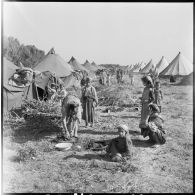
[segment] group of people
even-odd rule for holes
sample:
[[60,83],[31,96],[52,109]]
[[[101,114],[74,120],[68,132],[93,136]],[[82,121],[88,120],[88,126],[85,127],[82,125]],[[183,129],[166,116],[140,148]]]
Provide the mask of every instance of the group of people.
[[148,141],[153,143],[160,144],[164,144],[165,140],[164,136],[165,132],[163,126],[163,122],[164,122],[160,114],[162,110],[161,106],[161,102],[163,98],[162,92],[160,88],[160,81],[158,80],[157,79],[154,83],[152,79],[148,74],[148,76],[144,76],[142,79],[143,84],[145,87],[143,91],[143,92],[141,100],[142,105],[141,116],[141,120],[139,126],[141,130],[141,135],[143,135],[143,137],[149,136],[149,140]]
[[62,84],[59,84],[59,86],[54,83],[52,83],[50,88],[50,86],[46,86],[45,89],[43,96],[43,100],[46,101],[53,101],[57,102],[57,101],[61,103],[64,98],[66,97],[67,93],[67,92]]
[[[161,112],[161,102],[163,98],[162,92],[160,88],[160,81],[158,80],[153,80],[151,76],[147,75],[142,78],[143,85],[145,86],[142,96],[141,101],[142,105],[141,116],[141,120],[139,126],[141,130],[141,134],[144,138],[148,136],[150,138],[146,141],[153,144],[157,146],[166,142],[164,135],[166,133],[163,126],[163,119],[160,114]],[[118,162],[127,159],[131,157],[132,151],[132,143],[131,139],[129,135],[129,130],[127,125],[123,124],[118,126],[118,137],[112,139],[107,148],[107,152],[110,158],[114,161]]]
[[[139,126],[141,130],[141,135],[144,137],[150,136],[148,141],[158,145],[166,142],[164,135],[165,131],[163,127],[163,120],[160,114],[161,112],[161,101],[163,98],[162,92],[160,88],[160,81],[158,80],[153,81],[152,77],[148,75],[142,78],[142,82],[145,87],[142,94],[141,101],[142,108],[141,113],[141,120]],[[122,124],[117,127],[118,129],[118,136],[110,141],[106,149],[107,154],[111,159],[112,161],[116,161],[118,162],[127,159],[131,156],[132,152],[132,142],[129,133],[129,129],[126,124]],[[81,118],[85,121],[85,126],[87,127],[90,125],[92,128],[94,126],[95,116],[95,109],[98,104],[98,100],[97,93],[95,87],[92,87],[91,80],[88,76],[82,89],[82,96],[80,100],[83,110]],[[77,132],[76,135],[77,137]]]

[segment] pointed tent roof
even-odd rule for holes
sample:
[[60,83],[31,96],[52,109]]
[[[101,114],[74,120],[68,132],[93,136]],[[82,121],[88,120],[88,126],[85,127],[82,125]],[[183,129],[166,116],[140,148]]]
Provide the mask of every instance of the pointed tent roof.
[[160,71],[160,75],[186,75],[190,74],[193,70],[193,64],[186,59],[181,53],[180,51],[178,54],[166,68],[161,72]]
[[49,52],[46,56],[34,69],[40,71],[40,72],[49,71],[56,74],[56,76],[60,77],[64,77],[69,75],[71,74],[73,70],[69,64],[62,58],[59,55],[55,54],[54,50],[52,48],[51,50],[49,50],[53,52]]
[[90,64],[95,65],[96,65],[96,63],[94,61]]
[[143,69],[146,65],[146,63],[142,63],[144,62],[142,60],[140,67],[140,69]]
[[183,78],[179,84],[180,85],[193,85],[194,80],[193,79],[193,72]]
[[98,68],[91,64],[90,64],[88,60],[87,59],[83,65],[86,69],[92,72],[95,72]]
[[68,63],[70,64],[73,70],[82,70],[88,72],[88,70],[83,66],[72,56]]
[[149,73],[150,70],[155,68],[155,66],[152,60],[152,58],[147,65],[139,72],[144,73]]
[[167,61],[163,55],[162,57],[158,63],[157,62],[156,69],[158,73],[162,72],[162,70],[163,70],[169,65]]
[[140,66],[141,68],[142,63],[136,63],[131,70],[133,72],[139,72]]
[[98,65],[93,61],[91,64],[94,68],[95,69],[99,70],[97,69],[104,69]]

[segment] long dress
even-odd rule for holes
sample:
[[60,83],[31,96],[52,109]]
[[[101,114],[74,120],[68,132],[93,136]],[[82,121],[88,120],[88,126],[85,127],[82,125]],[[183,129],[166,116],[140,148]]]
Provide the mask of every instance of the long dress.
[[141,128],[146,128],[148,125],[148,121],[150,114],[149,106],[148,105],[152,102],[154,101],[154,95],[153,88],[150,88],[146,86],[144,89],[142,96],[142,105],[141,116],[141,120],[139,126]]
[[86,124],[90,123],[94,123],[95,109],[95,105],[93,104],[97,103],[96,104],[98,103],[98,99],[96,91],[94,87],[90,85],[91,86],[86,86],[83,88],[82,95],[82,102],[83,110],[82,119],[85,120]]
[[160,89],[156,90],[158,89],[154,89],[155,100],[154,103],[157,104],[158,108],[159,107],[161,113],[161,105],[162,95],[162,91]]

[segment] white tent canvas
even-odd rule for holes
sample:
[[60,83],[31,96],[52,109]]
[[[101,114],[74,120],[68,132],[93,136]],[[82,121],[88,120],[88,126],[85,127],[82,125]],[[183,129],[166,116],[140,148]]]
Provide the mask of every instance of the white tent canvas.
[[167,61],[163,55],[162,57],[158,63],[157,62],[156,68],[156,70],[159,74],[161,72],[169,65]]
[[72,56],[69,62],[68,62],[71,66],[73,70],[79,70],[88,72],[88,70],[83,66]]
[[180,51],[178,54],[166,68],[161,72],[160,71],[160,75],[186,75],[190,74],[193,70],[193,64],[186,59],[181,53]]
[[193,77],[193,72],[183,78],[180,83],[180,85],[193,85],[193,80],[194,82]]
[[60,77],[64,77],[70,75],[73,71],[72,67],[62,58],[58,55],[57,55],[53,50],[47,54],[46,56],[34,69],[41,72],[48,71],[49,71],[56,74],[56,76]]
[[149,70],[154,70],[155,66],[152,60],[152,58],[147,65],[139,72],[144,73],[148,73],[151,71]]

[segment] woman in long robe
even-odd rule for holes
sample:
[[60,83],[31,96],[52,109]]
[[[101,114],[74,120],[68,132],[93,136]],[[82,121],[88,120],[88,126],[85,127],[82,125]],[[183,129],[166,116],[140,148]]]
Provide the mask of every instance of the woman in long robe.
[[94,126],[95,109],[98,103],[98,99],[97,94],[95,88],[91,85],[91,81],[90,78],[87,78],[86,80],[86,84],[82,91],[82,100],[81,98],[83,110],[82,119],[85,120],[85,123],[87,127],[90,122],[92,127]]
[[139,126],[141,129],[141,135],[142,135],[146,134],[144,133],[144,129],[147,128],[148,124],[148,120],[151,113],[150,114],[149,104],[153,102],[154,102],[155,99],[154,94],[153,86],[153,82],[150,76],[146,76],[142,78],[143,83],[145,87],[143,91],[142,98],[142,105],[141,116],[141,120]]

